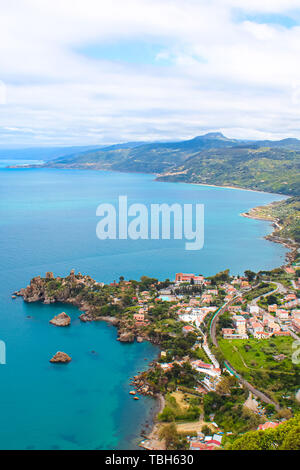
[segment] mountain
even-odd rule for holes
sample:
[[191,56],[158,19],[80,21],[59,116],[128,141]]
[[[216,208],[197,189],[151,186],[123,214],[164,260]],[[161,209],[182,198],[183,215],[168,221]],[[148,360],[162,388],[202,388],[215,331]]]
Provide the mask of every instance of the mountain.
[[248,188],[291,195],[300,195],[300,176],[299,172],[300,140],[296,139],[285,139],[277,141],[266,140],[258,141],[244,141],[228,138],[218,132],[213,132],[184,141],[157,143],[144,143],[134,142],[109,146],[70,154],[47,162],[43,167],[54,168],[72,168],[151,173],[157,174],[157,181],[176,181]]
[[97,169],[108,169],[122,171],[145,172],[156,173],[162,171],[182,162],[188,158],[205,149],[230,147],[235,145],[239,145],[239,141],[226,138],[220,133],[211,133],[188,140],[176,142],[139,144],[134,146],[126,144],[115,145],[88,152],[80,153],[54,160],[46,166],[57,167],[90,168]]

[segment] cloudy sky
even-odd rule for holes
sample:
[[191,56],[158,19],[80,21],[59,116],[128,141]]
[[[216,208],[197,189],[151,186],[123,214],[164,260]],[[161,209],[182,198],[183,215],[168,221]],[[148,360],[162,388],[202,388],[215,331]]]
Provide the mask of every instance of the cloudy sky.
[[209,131],[221,131],[229,137],[246,138],[265,138],[300,137],[300,0],[9,0],[0,0],[0,146],[77,145],[98,144],[137,140],[167,140],[188,138]]

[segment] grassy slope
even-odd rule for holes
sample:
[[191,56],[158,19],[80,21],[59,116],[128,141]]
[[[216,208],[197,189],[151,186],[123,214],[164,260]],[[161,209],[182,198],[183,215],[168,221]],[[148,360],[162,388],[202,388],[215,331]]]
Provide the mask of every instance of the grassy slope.
[[[295,402],[291,403],[285,402],[282,397],[286,395],[294,396],[298,388],[298,384],[300,368],[292,362],[292,356],[293,352],[292,345],[294,340],[290,337],[276,337],[263,340],[250,339],[246,340],[229,340],[219,339],[220,348],[224,356],[243,377],[259,389],[263,390],[272,395],[278,401],[282,404],[296,406]],[[273,356],[280,354],[284,354],[287,358],[280,362],[275,361]],[[244,347],[248,347],[248,350]]]
[[280,148],[252,147],[234,147],[234,148],[206,150],[188,159],[181,165],[175,167],[167,173],[160,175],[157,180],[166,181],[178,181],[194,183],[211,184],[223,186],[233,186],[292,195],[300,195],[300,152]]
[[300,197],[294,197],[283,201],[273,203],[266,206],[261,206],[251,210],[248,214],[252,217],[267,220],[271,220],[277,222],[273,235],[276,236],[287,239],[292,239],[299,243],[300,243]]

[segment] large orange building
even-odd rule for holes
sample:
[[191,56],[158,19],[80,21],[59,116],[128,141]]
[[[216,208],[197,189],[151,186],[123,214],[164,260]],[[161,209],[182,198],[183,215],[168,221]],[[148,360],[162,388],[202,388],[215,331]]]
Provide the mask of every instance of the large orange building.
[[180,273],[176,273],[175,281],[178,282],[190,282],[193,280],[195,284],[200,284],[205,281],[203,276],[197,276],[193,274]]

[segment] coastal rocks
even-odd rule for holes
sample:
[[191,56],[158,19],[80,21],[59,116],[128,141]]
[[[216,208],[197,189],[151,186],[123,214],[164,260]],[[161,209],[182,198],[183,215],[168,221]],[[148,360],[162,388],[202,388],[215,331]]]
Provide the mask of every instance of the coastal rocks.
[[90,314],[84,313],[80,315],[79,318],[82,322],[89,322],[93,321],[93,317]]
[[61,313],[48,322],[56,326],[63,327],[69,326],[71,323],[71,318],[64,312]]
[[150,396],[154,396],[155,394],[151,389],[150,387],[141,376],[135,376],[131,383],[134,387],[137,392],[142,395]]
[[58,351],[50,360],[51,363],[68,363],[72,360],[70,356],[64,352]]
[[142,343],[144,340],[145,339],[141,336],[137,336],[136,340],[138,343]]
[[128,331],[120,333],[118,340],[121,342],[134,342],[135,337],[134,333],[130,332],[131,331],[127,332]]
[[114,326],[118,326],[119,325],[119,321],[116,317],[102,316],[98,316],[93,319],[96,321],[104,321],[108,323],[109,323]]

